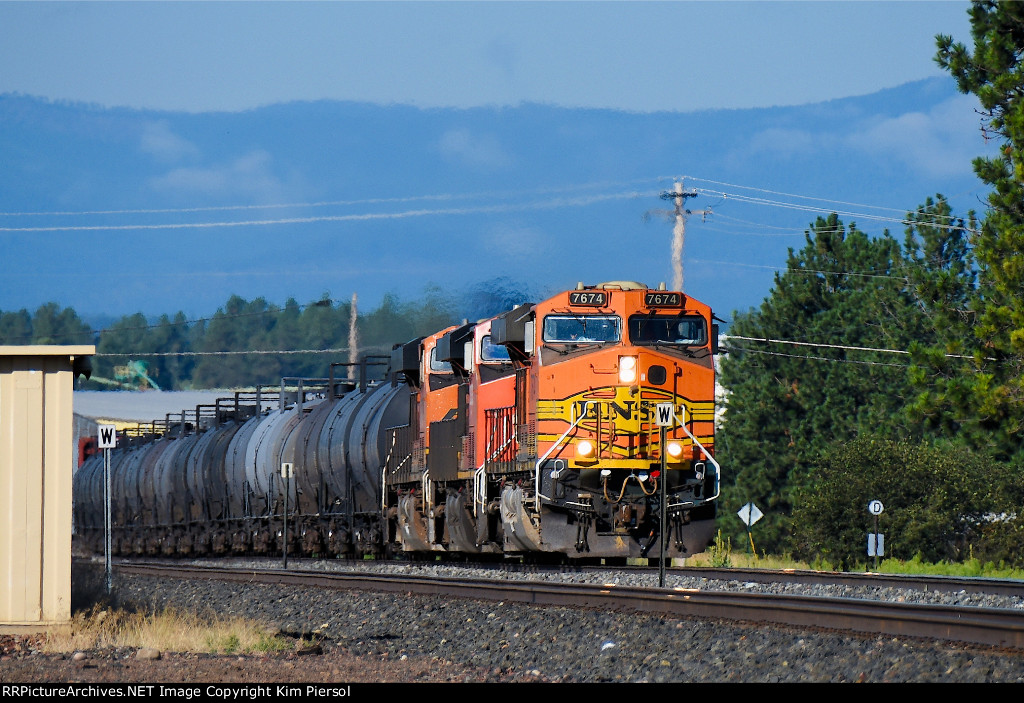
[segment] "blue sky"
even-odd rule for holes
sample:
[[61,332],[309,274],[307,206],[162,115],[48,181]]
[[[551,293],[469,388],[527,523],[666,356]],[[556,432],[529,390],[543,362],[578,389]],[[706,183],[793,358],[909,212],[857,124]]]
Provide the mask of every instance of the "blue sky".
[[946,33],[966,42],[970,36],[966,2],[677,2],[0,2],[0,91],[97,104],[186,111],[239,110],[290,100],[336,99],[449,107],[516,104],[526,101],[643,111],[793,105],[863,94],[941,73],[933,61],[935,33]]
[[[956,212],[983,208],[984,188],[971,172],[971,159],[985,149],[974,97],[957,94],[951,78],[934,63],[936,33],[970,42],[967,2],[37,2],[0,2],[0,91],[139,112],[56,107],[36,121],[9,102],[12,123],[0,126],[0,257],[9,267],[0,281],[0,309],[33,308],[50,300],[93,314],[185,312],[208,315],[231,294],[311,301],[328,290],[375,306],[386,289],[405,295],[466,278],[463,263],[415,250],[410,272],[373,277],[377,259],[352,260],[350,248],[314,277],[307,264],[322,257],[324,242],[383,240],[415,232],[424,238],[458,234],[465,250],[492,241],[499,272],[543,289],[605,279],[670,280],[668,226],[643,223],[642,213],[665,205],[657,196],[683,174],[708,191],[693,207],[715,207],[710,221],[695,222],[687,238],[687,290],[725,312],[758,304],[817,210],[736,197],[741,194],[815,202],[878,234],[887,226],[901,236],[900,215],[937,191],[949,196]],[[652,262],[631,245],[607,272],[591,263],[571,268],[555,257],[547,269],[510,255],[573,239],[583,231],[616,241],[651,242]],[[255,112],[261,105],[327,99],[446,109],[533,103],[627,111],[597,116],[578,111],[574,128],[530,121],[536,109],[494,111],[373,109],[377,122],[360,123],[361,106],[299,106]],[[493,203],[496,192],[514,200],[543,200],[535,211],[450,213],[447,198]],[[596,182],[615,192],[644,188],[644,197],[566,206],[561,193],[592,193]],[[800,110],[712,113],[707,110],[810,105]],[[870,94],[845,109],[822,101]],[[386,226],[398,209],[429,210]],[[876,92],[929,78],[929,87]],[[321,125],[317,113],[349,115]],[[592,142],[574,131],[580,124],[594,130]],[[886,221],[864,213],[880,207],[891,215]],[[242,219],[218,230],[207,226],[226,219]],[[50,234],[32,230],[42,224],[64,229]],[[189,262],[180,252],[216,256]],[[313,218],[286,228],[290,216]],[[316,126],[298,131],[287,120]]]

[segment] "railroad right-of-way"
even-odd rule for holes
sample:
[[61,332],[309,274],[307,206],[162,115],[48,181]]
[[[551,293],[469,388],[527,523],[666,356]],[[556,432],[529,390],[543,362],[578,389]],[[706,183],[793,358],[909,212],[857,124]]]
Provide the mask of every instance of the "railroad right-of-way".
[[[638,570],[538,569],[480,569],[486,577],[459,597],[448,589],[456,579],[448,566],[430,564],[374,565],[369,568],[346,567],[342,562],[302,563],[319,575],[337,569],[333,586],[312,586],[295,570],[262,567],[252,564],[232,582],[197,573],[185,578],[136,576],[123,564],[116,568],[119,597],[156,606],[194,607],[197,602],[221,612],[272,621],[284,632],[321,637],[358,654],[439,656],[450,661],[505,670],[517,667],[557,681],[1024,681],[1024,650],[1011,622],[1024,622],[1019,596],[999,595],[982,607],[963,605],[907,605],[905,595],[894,596],[889,615],[879,616],[874,597],[758,596],[757,589],[779,589],[779,580],[759,586],[753,579],[722,580],[731,586],[721,589],[677,585],[676,579],[701,579],[685,570],[670,570],[670,589],[649,587],[651,573]],[[966,637],[959,621],[972,620],[971,629],[1002,633],[985,645],[987,635]],[[879,589],[875,586],[811,585],[807,589]],[[589,581],[566,593],[555,581]],[[916,631],[906,623],[928,620],[931,631]],[[859,623],[881,619],[890,625],[866,627]],[[795,621],[773,613],[802,612]],[[936,624],[935,614],[947,612],[947,624]],[[963,588],[940,597],[964,598]],[[628,582],[646,579],[648,587],[637,588]],[[256,583],[265,576],[276,583]],[[940,590],[920,591],[933,596]]]

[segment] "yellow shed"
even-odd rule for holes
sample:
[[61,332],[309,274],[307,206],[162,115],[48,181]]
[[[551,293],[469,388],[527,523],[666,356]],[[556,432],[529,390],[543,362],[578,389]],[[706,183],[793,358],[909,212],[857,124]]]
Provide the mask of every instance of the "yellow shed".
[[78,345],[70,346],[0,346],[0,629],[8,631],[41,629],[45,626],[70,622],[72,486],[72,395],[75,374],[95,351],[95,346]]

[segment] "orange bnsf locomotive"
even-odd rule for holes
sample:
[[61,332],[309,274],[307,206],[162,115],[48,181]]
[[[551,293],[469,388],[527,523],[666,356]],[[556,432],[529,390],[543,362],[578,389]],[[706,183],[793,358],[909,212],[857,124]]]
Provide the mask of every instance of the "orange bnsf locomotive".
[[[378,382],[325,379],[305,379],[275,394],[242,394],[119,442],[111,463],[113,546],[121,554],[204,555],[287,552],[294,554],[345,556],[436,553],[558,555],[572,559],[659,556],[662,540],[670,558],[701,552],[711,540],[721,474],[713,456],[716,329],[709,307],[679,292],[649,289],[638,283],[616,282],[566,291],[540,303],[523,305],[488,320],[453,327],[393,348],[387,380]],[[75,522],[80,538],[97,550],[103,541],[102,457],[93,456],[75,474]],[[283,480],[284,464],[292,466],[292,477]]]
[[[681,293],[650,289],[638,283],[616,282],[564,292],[539,304],[522,306],[479,324],[452,328],[397,349],[391,367],[402,372],[413,390],[413,418],[419,434],[404,436],[411,446],[401,446],[396,429],[384,475],[395,543],[408,551],[511,552],[549,552],[574,557],[657,557],[664,536],[669,557],[701,553],[712,537],[720,474],[713,456],[716,327],[709,307]],[[674,421],[662,445],[655,411],[670,403]],[[661,535],[660,487],[667,491],[667,535]]]

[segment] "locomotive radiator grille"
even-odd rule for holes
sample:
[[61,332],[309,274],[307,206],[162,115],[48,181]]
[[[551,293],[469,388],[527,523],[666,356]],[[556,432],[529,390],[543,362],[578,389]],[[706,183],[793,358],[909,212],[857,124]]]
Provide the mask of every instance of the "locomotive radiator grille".
[[486,454],[484,461],[486,472],[496,474],[515,472],[515,463],[519,442],[515,429],[515,406],[485,410],[485,431],[487,435]]

